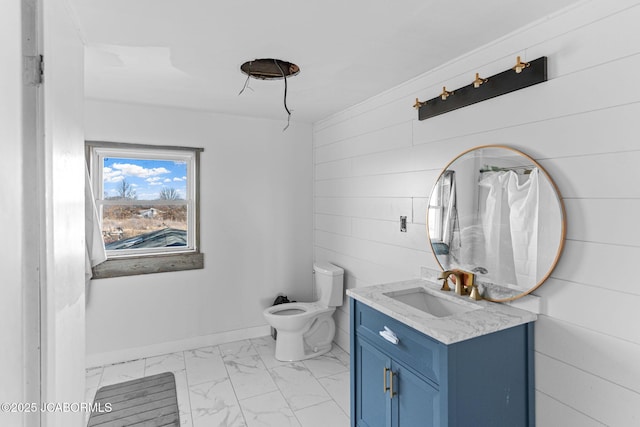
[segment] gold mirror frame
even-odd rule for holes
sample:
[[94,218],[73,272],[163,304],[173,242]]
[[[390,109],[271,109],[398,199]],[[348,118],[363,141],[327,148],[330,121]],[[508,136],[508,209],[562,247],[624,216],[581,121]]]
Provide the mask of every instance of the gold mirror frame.
[[442,171],[435,183],[429,196],[429,203],[426,214],[426,225],[427,233],[432,251],[437,263],[443,271],[452,267],[446,268],[442,265],[434,247],[429,225],[429,212],[433,195],[443,177],[453,164],[466,155],[475,151],[485,149],[502,149],[507,150],[514,155],[521,156],[528,164],[538,168],[539,176],[546,179],[554,193],[557,201],[560,215],[560,237],[555,255],[547,271],[539,280],[536,275],[536,284],[530,288],[524,291],[517,290],[512,287],[504,286],[499,283],[483,282],[483,277],[480,275],[476,275],[476,279],[482,289],[483,299],[494,302],[506,302],[515,300],[529,294],[542,285],[549,277],[557,264],[563,250],[566,236],[566,212],[562,197],[556,184],[546,170],[530,156],[514,148],[502,145],[484,145],[471,148],[461,153],[448,163]]

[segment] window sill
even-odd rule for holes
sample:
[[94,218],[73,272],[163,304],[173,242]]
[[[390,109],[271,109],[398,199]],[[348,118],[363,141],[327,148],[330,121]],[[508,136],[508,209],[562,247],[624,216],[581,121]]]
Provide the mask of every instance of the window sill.
[[94,267],[92,279],[100,279],[156,273],[200,269],[204,269],[204,254],[196,252],[194,253],[144,256],[112,259],[106,261]]

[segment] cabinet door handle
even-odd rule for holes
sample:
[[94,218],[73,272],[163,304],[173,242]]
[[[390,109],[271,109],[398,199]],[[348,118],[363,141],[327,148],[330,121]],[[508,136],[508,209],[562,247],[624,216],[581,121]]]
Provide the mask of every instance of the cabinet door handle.
[[379,331],[379,335],[381,336],[386,340],[390,342],[395,345],[399,344],[399,340],[397,337],[395,333],[386,326],[384,326],[384,330],[383,331]]
[[390,399],[393,399],[393,396],[397,394],[398,393],[394,393],[393,388],[393,382],[394,372],[390,370]]
[[384,367],[383,378],[383,385],[384,391],[382,392],[386,393],[389,389],[390,390],[388,386],[387,385],[387,371],[390,371],[390,369],[386,367]]

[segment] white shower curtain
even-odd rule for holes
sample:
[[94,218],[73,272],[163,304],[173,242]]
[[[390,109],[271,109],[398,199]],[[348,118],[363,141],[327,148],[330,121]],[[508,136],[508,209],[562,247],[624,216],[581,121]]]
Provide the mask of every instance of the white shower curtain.
[[507,190],[510,213],[510,225],[515,269],[518,288],[529,289],[537,283],[536,277],[537,267],[538,223],[539,190],[538,183],[539,174],[537,167],[530,172],[528,179],[520,184],[518,174],[513,173],[510,177]]
[[539,191],[538,186],[538,169],[534,168],[529,175],[519,175],[513,171],[488,172],[484,175],[478,185],[488,190],[484,208],[481,212],[481,219],[485,242],[486,267],[491,278],[497,282],[508,284],[524,290],[529,289],[536,284]]
[[92,277],[92,267],[104,262],[107,258],[98,215],[92,190],[90,176],[88,170],[85,164],[85,243],[86,247],[85,254],[85,296],[87,303],[89,298],[89,284]]
[[513,253],[511,235],[509,223],[509,209],[507,197],[507,186],[510,176],[513,172],[490,172],[483,174],[479,186],[485,188],[488,193],[484,202],[484,208],[480,213],[480,217],[484,236],[485,248],[485,267],[488,271],[490,279],[497,283],[516,284],[515,266],[513,260]]

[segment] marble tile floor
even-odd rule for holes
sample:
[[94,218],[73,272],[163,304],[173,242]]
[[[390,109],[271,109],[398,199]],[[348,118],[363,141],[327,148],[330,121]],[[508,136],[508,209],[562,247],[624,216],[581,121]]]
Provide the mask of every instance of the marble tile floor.
[[91,403],[99,387],[168,371],[175,373],[178,403],[182,426],[195,427],[289,427],[349,427],[349,354],[334,344],[330,352],[320,357],[298,362],[280,362],[274,358],[275,342],[270,336],[240,341],[88,369],[86,373],[86,401]]

